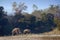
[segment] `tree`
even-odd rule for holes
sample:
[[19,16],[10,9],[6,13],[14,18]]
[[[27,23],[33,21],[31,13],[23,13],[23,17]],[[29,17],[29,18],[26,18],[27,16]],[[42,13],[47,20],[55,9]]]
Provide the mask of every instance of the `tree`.
[[38,9],[37,5],[33,4],[33,10],[37,10]]
[[47,20],[46,19],[46,24],[45,24],[48,28],[48,29],[52,30],[50,29],[56,28],[56,25],[54,21],[54,15],[52,13],[48,13],[46,16]]
[[4,11],[2,10],[4,9],[1,5],[0,7],[0,18],[4,17],[3,16]]
[[3,13],[3,9],[4,9],[1,5],[0,7],[0,36],[3,36],[3,32],[2,29],[3,31],[2,22],[1,23],[2,20],[4,11]]
[[17,3],[15,2],[13,2],[12,7],[13,5],[13,10],[15,10],[17,6]]
[[25,3],[21,3],[17,4],[15,1],[13,4],[13,9],[14,7],[15,14],[13,18],[14,18],[14,25],[16,28],[15,24],[16,25],[20,27],[18,24],[22,24],[20,25],[24,26],[22,25],[24,21],[24,17],[26,16],[22,15],[23,10],[26,10],[27,9],[27,5],[26,7]]
[[46,15],[46,13],[42,13],[41,15],[42,17],[42,21],[45,22],[47,20]]
[[17,12],[15,13],[19,13],[18,14],[22,12],[22,11],[27,9],[27,5],[26,7],[25,3],[20,3],[18,6],[16,2],[13,2],[13,10]]
[[38,10],[36,10],[32,12],[32,15],[36,17],[36,21],[37,21],[43,17],[41,15],[42,11]]
[[3,12],[4,8],[3,6],[0,6],[0,36],[9,35],[11,30],[11,27],[9,23],[7,13],[6,15],[4,10]]

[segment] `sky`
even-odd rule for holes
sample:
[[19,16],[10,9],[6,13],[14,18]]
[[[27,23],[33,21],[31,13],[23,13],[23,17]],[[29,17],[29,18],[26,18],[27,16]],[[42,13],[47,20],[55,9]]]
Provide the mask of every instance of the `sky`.
[[43,9],[47,8],[51,5],[53,4],[54,5],[60,5],[60,0],[0,0],[0,6],[3,6],[5,11],[7,11],[9,15],[10,13],[11,15],[12,9],[12,3],[15,2],[17,3],[24,2],[28,7],[26,11],[26,12],[31,13],[33,10],[32,6],[33,4],[37,5],[38,9]]

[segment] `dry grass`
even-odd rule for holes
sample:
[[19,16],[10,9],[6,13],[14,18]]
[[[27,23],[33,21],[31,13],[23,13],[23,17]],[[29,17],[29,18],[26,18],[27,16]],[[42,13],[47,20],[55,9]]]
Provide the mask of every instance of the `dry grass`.
[[0,37],[0,40],[60,40],[60,37],[58,36],[50,36],[44,35],[34,34],[31,34],[27,35],[23,35],[11,36],[4,37]]
[[48,35],[60,35],[60,31],[57,29],[52,30],[54,31],[48,32],[43,33],[43,34]]

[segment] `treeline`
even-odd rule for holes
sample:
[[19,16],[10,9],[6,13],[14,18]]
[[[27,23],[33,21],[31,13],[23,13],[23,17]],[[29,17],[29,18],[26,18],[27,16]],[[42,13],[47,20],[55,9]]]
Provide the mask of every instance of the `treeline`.
[[23,30],[26,29],[30,29],[31,31],[31,33],[36,33],[34,34],[38,33],[42,33],[51,31],[56,28],[58,28],[59,31],[60,29],[60,7],[58,6],[51,5],[50,7],[43,10],[39,10],[36,8],[39,8],[35,5],[33,5],[34,10],[32,10],[34,11],[30,14],[22,11],[25,10],[26,10],[27,7],[24,3],[20,4],[17,8],[16,6],[16,2],[14,2],[13,5],[13,10],[16,12],[14,14],[16,15],[7,15],[7,12],[4,11],[4,7],[2,6],[0,6],[0,36],[4,36],[11,35],[12,30],[15,28],[20,28],[23,34]]
[[23,33],[24,28],[25,29],[30,29],[31,31],[31,33],[39,33],[48,32],[52,30],[56,27],[56,25],[54,21],[54,15],[52,13],[48,13],[43,17],[45,17],[45,21],[44,18],[40,19],[39,17],[38,19],[40,20],[36,20],[37,18],[36,16],[29,14],[23,15],[20,11],[19,13],[15,13],[15,15],[13,16],[9,16],[6,14],[5,13],[3,10],[5,9],[1,6],[0,7],[0,36],[9,35],[11,35],[11,30],[12,32],[13,28],[20,28]]

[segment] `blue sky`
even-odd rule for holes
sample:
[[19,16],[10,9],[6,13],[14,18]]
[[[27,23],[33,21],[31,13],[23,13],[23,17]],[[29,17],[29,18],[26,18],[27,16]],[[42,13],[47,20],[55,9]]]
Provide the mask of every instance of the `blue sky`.
[[33,9],[32,10],[32,5],[35,4],[37,5],[39,9],[43,9],[47,8],[51,5],[53,4],[54,5],[58,5],[56,4],[60,5],[60,0],[0,0],[0,6],[3,6],[6,12],[7,11],[9,13],[13,12],[12,11],[12,3],[14,2],[21,3],[19,2],[24,2],[28,7],[26,11],[30,13],[31,13]]

